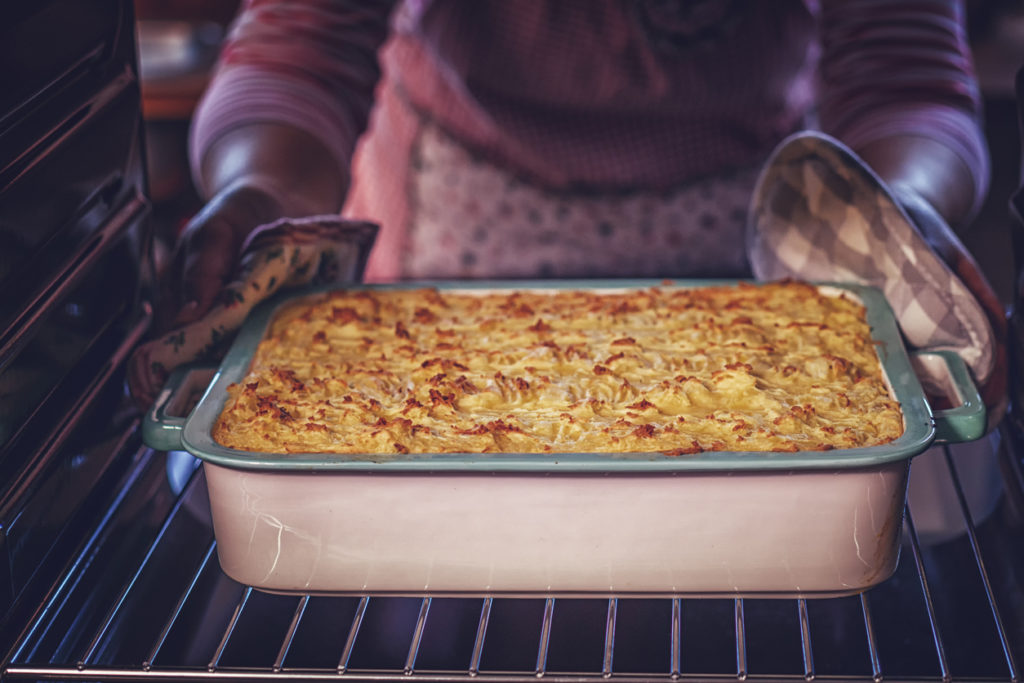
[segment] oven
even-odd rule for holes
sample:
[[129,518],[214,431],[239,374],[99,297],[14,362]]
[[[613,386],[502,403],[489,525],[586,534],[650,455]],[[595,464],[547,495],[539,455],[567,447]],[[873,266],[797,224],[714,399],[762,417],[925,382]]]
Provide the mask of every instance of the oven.
[[0,645],[2,681],[37,680],[515,680],[1019,681],[1024,660],[1024,435],[1012,416],[982,442],[933,448],[913,461],[899,563],[893,577],[854,596],[818,599],[565,597],[272,595],[235,582],[219,568],[202,467],[186,452],[156,452],[141,443],[140,416],[124,393],[124,361],[148,328],[151,275],[149,214],[132,9],[128,0],[49,0],[37,3],[7,3],[0,11],[2,63],[0,105],[0,318]]

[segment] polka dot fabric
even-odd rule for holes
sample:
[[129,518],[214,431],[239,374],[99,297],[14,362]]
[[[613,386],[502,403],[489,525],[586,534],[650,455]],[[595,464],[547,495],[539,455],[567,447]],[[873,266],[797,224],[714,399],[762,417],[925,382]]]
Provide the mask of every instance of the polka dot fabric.
[[639,192],[608,194],[550,191],[516,177],[459,145],[434,125],[424,125],[412,151],[409,239],[403,257],[405,275],[410,278],[733,277],[750,275],[743,242],[749,198],[756,179],[756,170],[731,173],[663,193]]

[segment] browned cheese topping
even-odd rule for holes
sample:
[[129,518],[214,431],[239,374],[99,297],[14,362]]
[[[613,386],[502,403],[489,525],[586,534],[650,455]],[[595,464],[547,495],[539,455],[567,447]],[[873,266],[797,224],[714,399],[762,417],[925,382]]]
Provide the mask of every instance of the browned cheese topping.
[[255,353],[246,379],[229,387],[227,403],[213,430],[219,444],[248,451],[289,453],[661,452],[678,455],[710,451],[791,451],[857,447],[889,442],[903,433],[902,415],[885,382],[861,304],[845,296],[827,296],[811,285],[789,282],[704,288],[662,287],[638,290],[467,291],[380,289],[340,291],[296,301],[279,312]]

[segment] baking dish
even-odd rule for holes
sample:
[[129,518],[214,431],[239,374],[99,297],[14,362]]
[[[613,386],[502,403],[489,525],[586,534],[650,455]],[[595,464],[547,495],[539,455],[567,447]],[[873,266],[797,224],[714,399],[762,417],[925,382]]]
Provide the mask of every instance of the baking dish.
[[[251,316],[198,402],[187,416],[171,415],[172,399],[184,391],[188,373],[175,373],[146,416],[143,433],[147,444],[158,450],[186,450],[204,462],[219,558],[225,573],[242,583],[276,593],[472,594],[829,596],[857,592],[887,579],[896,566],[910,461],[936,440],[962,441],[980,438],[985,428],[985,408],[960,357],[948,352],[917,353],[916,364],[942,364],[959,406],[932,412],[884,297],[875,289],[856,285],[818,284],[822,294],[852,296],[864,304],[885,378],[904,415],[904,435],[885,445],[841,450],[788,453],[710,452],[684,456],[647,453],[329,455],[251,453],[222,447],[210,436],[230,384],[240,380],[278,307],[303,295],[321,293],[325,288],[294,293],[267,303]],[[575,288],[615,289],[667,286],[662,281],[463,282],[376,286],[489,290]],[[735,283],[679,281],[670,286],[695,287]]]

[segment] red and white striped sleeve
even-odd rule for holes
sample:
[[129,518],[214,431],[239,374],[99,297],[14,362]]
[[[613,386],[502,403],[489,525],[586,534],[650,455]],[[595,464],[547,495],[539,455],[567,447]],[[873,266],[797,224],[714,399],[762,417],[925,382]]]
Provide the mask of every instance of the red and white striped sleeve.
[[967,37],[961,0],[821,0],[821,44],[819,121],[823,130],[840,138],[855,149],[877,140],[900,135],[922,135],[943,143],[959,155],[973,176],[975,207],[985,198],[990,178],[990,162],[980,120],[980,96]]
[[270,121],[290,124],[319,138],[337,159],[340,168],[347,170],[357,139],[365,128],[380,75],[377,53],[387,36],[393,0],[246,0],[231,28],[212,79],[194,114],[190,143],[193,176],[199,186],[204,187],[200,172],[202,156],[212,143],[229,130],[249,123]]

